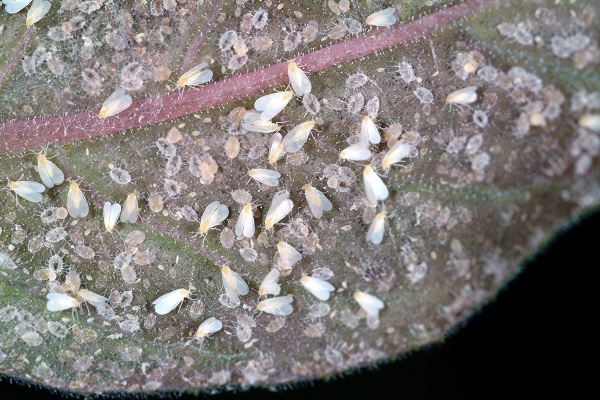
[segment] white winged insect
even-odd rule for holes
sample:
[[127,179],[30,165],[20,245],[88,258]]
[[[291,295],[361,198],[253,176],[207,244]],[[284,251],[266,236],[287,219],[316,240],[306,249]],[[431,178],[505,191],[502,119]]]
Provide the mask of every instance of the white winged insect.
[[103,306],[109,299],[89,290],[85,289],[79,289],[76,294],[76,299],[81,302],[85,302],[91,304],[97,308]]
[[222,329],[222,322],[214,317],[211,317],[200,324],[195,334],[194,339],[202,341],[205,338],[210,336],[210,335],[219,331]]
[[69,191],[67,197],[67,208],[69,215],[73,218],[83,218],[87,216],[89,212],[89,206],[86,199],[77,182],[72,181],[70,184]]
[[356,143],[342,150],[339,154],[339,159],[345,159],[351,161],[364,161],[370,159],[372,155],[371,151],[366,147],[360,143]]
[[109,233],[113,230],[118,221],[121,211],[121,206],[117,203],[113,204],[109,202],[105,202],[103,208],[103,212],[104,224],[105,228]]
[[75,308],[79,307],[81,303],[76,299],[64,293],[57,293],[53,292],[46,295],[47,301],[46,306],[47,310],[54,312],[66,310],[71,308]]
[[331,294],[335,289],[331,284],[321,279],[313,277],[307,275],[303,275],[300,282],[305,289],[320,300],[325,301],[329,299]]
[[381,136],[379,130],[371,118],[367,114],[363,119],[361,123],[360,136],[360,144],[367,148],[368,143],[377,144],[381,142]]
[[384,305],[383,301],[376,297],[367,293],[361,291],[357,291],[352,295],[361,308],[366,311],[369,316],[377,317],[381,309],[383,309]]
[[16,194],[24,199],[34,203],[40,203],[43,197],[42,194],[45,191],[46,187],[38,182],[28,181],[9,181],[6,187]]
[[267,169],[253,169],[248,171],[248,175],[255,180],[260,183],[273,187],[277,186],[279,183],[279,179],[282,175],[278,172],[273,170]]
[[323,193],[309,184],[308,184],[303,187],[305,191],[305,195],[310,209],[314,217],[318,219],[322,217],[324,211],[332,211],[332,206],[331,202],[327,199]]
[[129,107],[132,103],[132,99],[130,95],[126,94],[124,89],[119,88],[110,95],[103,104],[99,113],[99,118],[104,119],[108,117],[113,116],[123,111]]
[[177,86],[180,88],[187,86],[194,86],[201,85],[210,81],[213,76],[213,72],[209,69],[204,69],[209,65],[204,62],[193,67],[182,75],[177,82]]
[[397,20],[395,14],[395,8],[391,7],[392,8],[387,8],[372,14],[367,17],[365,22],[367,25],[383,27],[384,26],[390,26],[394,24]]
[[207,206],[204,211],[200,219],[199,234],[204,235],[212,228],[220,224],[228,217],[229,213],[227,206],[223,205],[218,201],[214,201]]
[[139,215],[138,204],[138,200],[137,193],[133,192],[128,195],[128,196],[124,202],[120,216],[120,222],[126,222],[135,223],[137,220]]
[[276,296],[279,295],[281,289],[278,281],[280,274],[278,268],[273,268],[265,277],[262,282],[260,286],[258,291],[260,296],[272,295]]
[[241,126],[248,131],[260,133],[269,133],[277,131],[281,128],[279,125],[268,120],[262,120],[260,114],[253,111],[249,111],[244,114]]
[[29,5],[32,1],[33,0],[10,0],[6,1],[6,0],[2,2],[6,5],[5,7],[5,11],[9,14],[14,14],[19,12]]
[[369,201],[373,202],[382,201],[388,197],[389,193],[387,187],[370,165],[367,165],[364,169],[363,173],[363,177],[365,192],[367,197]]
[[373,169],[370,165],[367,165],[363,171],[363,179],[365,187],[365,194],[367,195],[367,199],[372,202],[382,201],[388,198],[389,193],[387,188],[379,176]]
[[42,19],[48,12],[50,10],[51,4],[49,1],[43,0],[34,0],[32,5],[28,11],[26,19],[26,26],[29,27],[33,25]]
[[392,165],[397,163],[401,161],[405,158],[409,156],[413,150],[413,146],[401,141],[396,142],[384,156],[381,161],[382,167],[385,171],[389,170]]
[[261,97],[256,100],[254,106],[257,111],[261,112],[260,117],[263,121],[271,120],[274,117],[281,112],[292,98],[294,93],[290,91],[285,91],[283,92],[278,92],[267,95]]
[[589,129],[596,132],[600,132],[600,114],[584,114],[579,118],[578,123],[581,127]]
[[227,296],[231,301],[235,303],[239,302],[239,295],[244,296],[248,294],[249,290],[248,286],[241,277],[237,273],[233,271],[227,266],[223,265],[221,268],[222,277],[224,289]]
[[153,303],[156,313],[160,315],[164,315],[170,312],[182,303],[186,298],[190,298],[191,292],[187,289],[177,289],[163,295],[156,299]]
[[476,91],[478,86],[470,86],[465,88],[457,90],[449,94],[446,99],[446,104],[455,105],[453,104],[461,105],[465,105],[473,103],[477,100],[478,96]]
[[282,269],[290,269],[296,264],[301,261],[302,255],[292,246],[285,242],[281,241],[277,244],[278,253],[280,257],[280,262],[279,264]]
[[41,151],[37,156],[37,160],[38,172],[43,183],[49,188],[62,184],[64,180],[64,175],[62,171],[51,161],[47,159],[46,155]]
[[283,139],[281,143],[285,149],[288,153],[292,153],[296,152],[301,149],[307,140],[309,136],[311,131],[315,125],[315,122],[311,120],[300,124],[295,127],[289,132],[286,135]]
[[257,304],[257,310],[265,312],[271,314],[279,316],[286,316],[292,313],[294,307],[290,304],[293,302],[293,298],[289,295],[287,296],[274,297],[269,299],[264,300]]
[[293,207],[293,202],[288,198],[289,194],[287,191],[283,191],[276,194],[273,199],[271,205],[268,210],[266,215],[265,222],[265,227],[268,229],[272,229],[274,225],[287,216],[291,211]]
[[294,61],[290,61],[288,65],[288,75],[292,88],[296,95],[302,96],[311,92],[312,87],[310,81],[306,75],[298,66]]
[[253,209],[252,204],[249,203],[244,206],[240,212],[235,228],[235,232],[236,236],[243,236],[247,238],[253,238],[255,231],[255,225],[254,220]]
[[275,163],[286,154],[285,146],[282,143],[282,136],[279,132],[275,132],[271,138],[269,146],[268,162],[271,164]]
[[373,220],[370,225],[366,236],[366,240],[371,243],[375,244],[379,244],[382,242],[385,231],[385,224],[387,213],[382,211],[382,212],[378,213]]

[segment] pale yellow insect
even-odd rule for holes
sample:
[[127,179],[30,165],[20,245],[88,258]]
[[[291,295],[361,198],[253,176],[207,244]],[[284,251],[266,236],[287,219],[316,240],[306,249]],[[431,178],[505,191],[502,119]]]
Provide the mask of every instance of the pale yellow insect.
[[207,206],[201,217],[199,231],[200,235],[205,235],[210,229],[222,223],[227,217],[229,213],[227,206],[223,205],[218,201],[214,201]]
[[155,312],[160,315],[164,315],[168,313],[174,309],[184,301],[184,299],[189,298],[191,294],[190,290],[184,289],[177,289],[159,297],[152,303],[155,307]]
[[38,172],[43,183],[49,188],[62,184],[64,180],[64,175],[62,171],[51,161],[47,159],[46,155],[42,152],[40,152],[37,157],[38,165]]
[[89,207],[85,197],[78,184],[78,182],[71,182],[67,198],[67,208],[69,215],[73,218],[83,218],[87,216],[89,212]]
[[10,181],[7,185],[8,189],[9,189],[19,196],[31,202],[38,203],[43,199],[42,193],[46,190],[45,186],[37,182],[29,181],[16,181],[14,182]]
[[111,94],[103,104],[99,113],[99,118],[104,119],[108,117],[113,116],[121,112],[130,107],[132,103],[132,99],[130,95],[126,94],[124,89],[120,88]]
[[33,25],[42,19],[48,12],[52,4],[48,1],[42,0],[34,0],[32,5],[28,11],[26,21],[26,26],[29,27]]
[[312,213],[315,218],[321,218],[324,211],[332,211],[332,206],[331,202],[327,199],[323,193],[309,184],[308,184],[303,187],[305,191],[305,195],[310,209]]
[[289,296],[284,296],[276,297],[264,300],[260,302],[257,306],[257,310],[279,316],[286,316],[292,313],[294,307],[290,304],[293,302],[293,297]]
[[288,153],[292,153],[296,152],[301,149],[307,140],[309,136],[311,131],[315,125],[314,121],[311,120],[300,124],[293,128],[283,139],[281,143],[285,149]]
[[386,186],[381,179],[369,164],[364,169],[363,173],[363,177],[365,192],[367,197],[369,201],[373,202],[385,200],[389,194],[388,190]]
[[223,284],[227,297],[233,302],[237,303],[239,300],[239,295],[244,296],[248,294],[249,290],[248,286],[241,277],[237,273],[233,271],[227,266],[223,265],[221,268]]
[[268,229],[272,229],[275,224],[287,216],[291,211],[293,207],[293,202],[288,197],[289,193],[285,191],[279,193],[275,195],[273,199],[270,207],[266,214],[265,223],[265,227]]
[[290,61],[288,65],[288,75],[292,88],[296,95],[301,96],[305,94],[310,93],[312,89],[311,83],[306,75],[298,66],[294,61]]
[[257,111],[261,112],[260,117],[263,121],[270,120],[282,111],[292,98],[294,93],[290,91],[285,91],[283,92],[278,92],[260,97],[255,102],[254,106]]
[[368,231],[366,237],[367,241],[376,244],[381,244],[385,230],[385,222],[387,214],[384,212],[379,212],[375,217],[371,223]]
[[361,308],[366,311],[368,315],[376,317],[381,309],[383,309],[384,305],[383,301],[376,297],[370,294],[361,291],[357,291],[352,295]]
[[465,88],[457,90],[449,94],[446,99],[446,104],[452,104],[465,105],[473,103],[477,100],[478,96],[476,91],[478,87],[474,86],[470,86]]
[[122,211],[120,215],[120,222],[127,222],[134,223],[137,221],[139,213],[138,206],[138,200],[136,192],[131,192],[128,196],[123,205]]
[[259,295],[263,296],[270,295],[268,294],[277,296],[280,292],[280,284],[279,286],[278,281],[280,274],[278,268],[273,268],[265,277],[261,284],[259,288]]
[[177,86],[181,88],[187,86],[195,86],[203,84],[209,82],[213,76],[213,72],[209,69],[204,69],[209,65],[204,62],[193,67],[182,75],[178,80]]
[[198,340],[202,340],[207,337],[216,332],[220,331],[222,328],[222,322],[214,317],[211,317],[200,324],[200,325],[195,334],[194,338]]
[[243,236],[247,238],[250,238],[254,236],[255,230],[254,216],[253,213],[252,204],[248,203],[242,209],[236,223],[235,232],[236,236]]
[[367,17],[365,22],[367,25],[383,27],[384,26],[390,26],[394,24],[397,20],[395,14],[395,8],[391,7],[392,8],[387,8],[372,14]]
[[277,244],[278,251],[280,258],[279,264],[281,268],[286,269],[290,269],[296,264],[301,261],[302,255],[292,246],[285,242],[281,241]]
[[330,297],[330,295],[335,289],[331,284],[321,279],[313,277],[307,275],[303,275],[300,282],[304,288],[317,298],[322,301],[327,301]]

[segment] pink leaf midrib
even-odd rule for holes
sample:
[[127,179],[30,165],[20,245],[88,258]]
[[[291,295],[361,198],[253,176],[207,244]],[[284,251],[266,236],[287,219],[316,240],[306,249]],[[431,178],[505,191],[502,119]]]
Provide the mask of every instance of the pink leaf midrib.
[[[286,61],[252,72],[221,80],[197,89],[187,89],[182,93],[175,92],[147,98],[133,103],[129,109],[113,117],[103,120],[98,119],[98,110],[72,115],[42,118],[23,121],[11,121],[0,125],[0,153],[19,152],[35,149],[50,144],[60,144],[117,132],[164,121],[255,96],[272,87],[288,82]],[[379,52],[412,40],[456,22],[462,18],[486,8],[503,4],[507,0],[471,0],[428,15],[406,24],[400,24],[387,28],[378,28],[359,36],[298,57],[295,60],[306,73],[313,73],[335,65],[353,60]]]

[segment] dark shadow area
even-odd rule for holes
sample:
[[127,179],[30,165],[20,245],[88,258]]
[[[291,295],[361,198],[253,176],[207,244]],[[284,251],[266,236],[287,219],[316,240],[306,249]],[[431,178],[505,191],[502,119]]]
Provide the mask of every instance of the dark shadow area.
[[[596,252],[600,247],[600,213],[597,212],[561,234],[528,264],[524,271],[500,293],[495,301],[486,306],[465,325],[443,343],[413,354],[401,360],[372,369],[353,373],[324,382],[297,384],[276,392],[261,389],[235,393],[224,393],[208,397],[214,399],[287,399],[412,399],[467,399],[522,398],[525,394],[541,396],[567,392],[570,399],[592,387],[595,360],[598,349],[598,331],[593,328],[598,314],[598,269],[600,265]],[[27,388],[3,380],[0,384],[0,400],[60,398],[47,391]],[[170,397],[190,399],[199,397],[187,395]],[[587,368],[583,363],[587,358],[591,365]]]

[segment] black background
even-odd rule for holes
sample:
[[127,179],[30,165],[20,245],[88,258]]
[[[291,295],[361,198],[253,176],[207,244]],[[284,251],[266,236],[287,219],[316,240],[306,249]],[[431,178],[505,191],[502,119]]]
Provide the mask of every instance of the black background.
[[[412,354],[403,359],[370,369],[337,377],[326,382],[302,383],[274,392],[261,389],[235,393],[222,393],[209,398],[216,399],[364,399],[462,399],[521,398],[525,395],[540,397],[563,394],[570,398],[577,398],[586,389],[591,389],[591,398],[598,396],[598,367],[597,363],[599,330],[595,328],[598,317],[598,261],[600,216],[599,212],[585,218],[566,232],[561,232],[553,242],[536,256],[526,267],[498,296],[496,300],[482,309],[443,343]],[[56,393],[15,384],[4,379],[0,381],[0,400],[60,398]],[[180,396],[176,395],[171,398],[197,398],[191,395]]]

